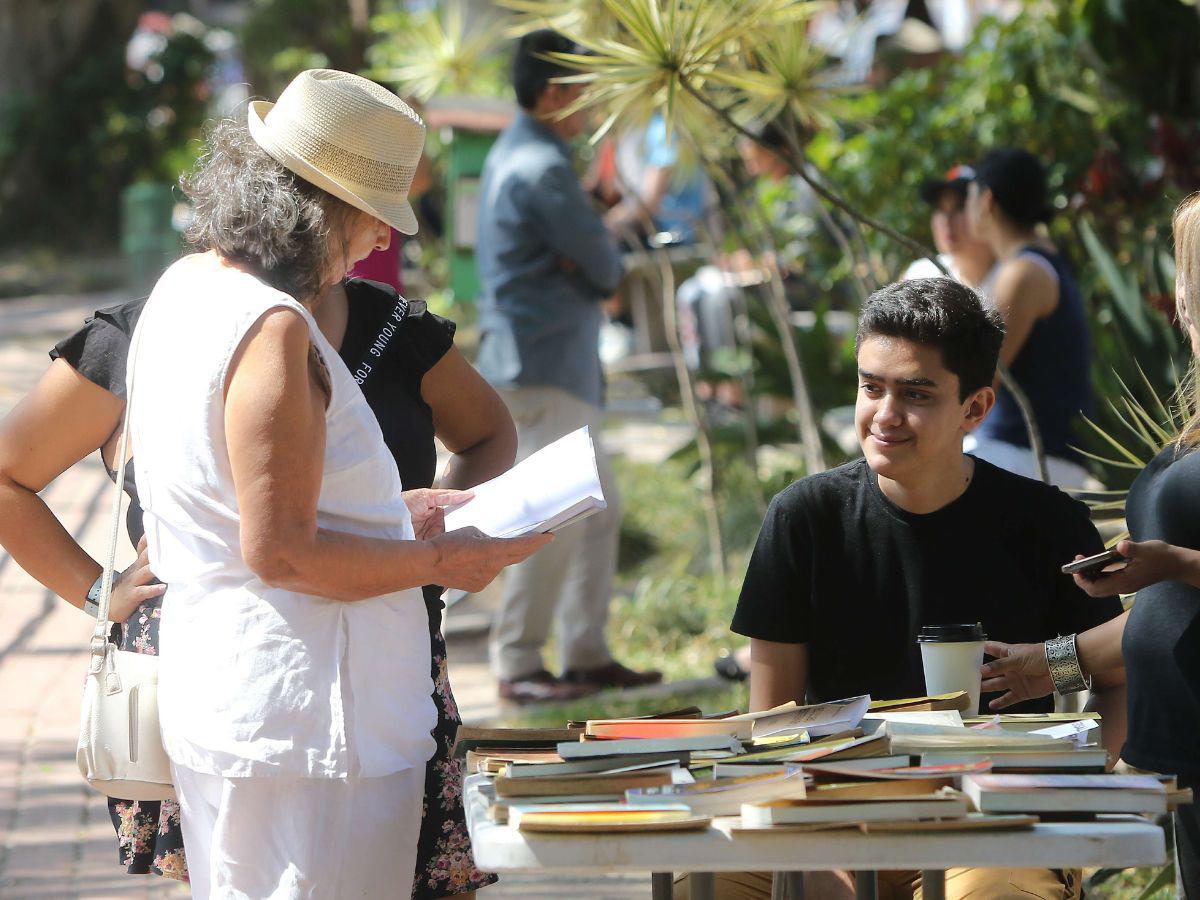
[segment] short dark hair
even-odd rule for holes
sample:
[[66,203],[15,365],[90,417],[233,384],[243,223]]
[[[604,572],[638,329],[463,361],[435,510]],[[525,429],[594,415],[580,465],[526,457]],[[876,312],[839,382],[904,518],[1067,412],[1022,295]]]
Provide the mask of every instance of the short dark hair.
[[574,43],[568,38],[550,29],[542,29],[523,35],[519,40],[513,56],[511,72],[513,85],[519,105],[528,111],[534,108],[550,80],[576,73],[562,63],[544,57],[552,53],[570,53],[576,50]]
[[856,354],[868,338],[878,336],[899,338],[939,349],[945,367],[960,379],[960,401],[993,382],[1005,331],[1003,320],[997,311],[985,305],[973,290],[951,279],[939,277],[916,279],[890,284],[876,291],[865,301],[859,320],[856,341]]
[[[784,123],[782,117],[777,117],[764,124],[758,134],[758,142],[771,150],[776,152],[785,158],[791,158],[791,142],[787,128]],[[802,123],[793,123],[796,140],[802,149],[807,144],[816,136],[815,130],[809,126]]]
[[989,189],[1001,211],[1019,227],[1031,228],[1039,223],[1048,222],[1054,215],[1048,200],[1047,176],[1043,164],[1033,153],[1019,148],[1000,148],[991,151],[975,168],[975,177],[980,189]]

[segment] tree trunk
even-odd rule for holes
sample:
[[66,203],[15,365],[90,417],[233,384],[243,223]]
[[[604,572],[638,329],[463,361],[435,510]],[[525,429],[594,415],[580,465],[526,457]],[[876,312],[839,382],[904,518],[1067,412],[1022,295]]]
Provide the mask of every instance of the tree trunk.
[[0,159],[0,222],[20,213],[20,209],[35,209],[52,190],[34,164],[41,149],[34,143],[21,140],[20,121],[27,115],[79,115],[79,111],[39,108],[55,97],[59,80],[86,55],[102,52],[118,52],[132,33],[142,6],[137,0],[0,0],[0,124],[13,132],[0,135],[0,145],[11,140],[11,155]]

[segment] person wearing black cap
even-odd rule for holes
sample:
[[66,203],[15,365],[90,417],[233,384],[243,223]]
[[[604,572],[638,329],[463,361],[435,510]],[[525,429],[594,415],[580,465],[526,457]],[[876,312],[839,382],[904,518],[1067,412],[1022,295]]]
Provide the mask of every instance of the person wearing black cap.
[[[1000,356],[1028,397],[1045,447],[1050,480],[1062,488],[1082,488],[1090,478],[1074,445],[1080,443],[1072,427],[1079,415],[1091,415],[1094,403],[1090,374],[1091,341],[1081,293],[1070,267],[1039,226],[1051,218],[1044,168],[1036,156],[1022,149],[1005,148],[991,151],[977,167],[968,191],[967,214],[973,233],[988,244],[999,260],[992,300],[1005,320],[1007,333]],[[968,451],[999,466],[1030,477],[1038,477],[1023,416],[1010,392],[1000,387],[995,409],[974,435]]]
[[[971,233],[965,210],[968,187],[975,174],[969,165],[955,165],[941,178],[928,179],[920,186],[919,197],[931,207],[931,230],[935,246],[938,251],[937,260],[953,278],[973,288],[986,297],[994,287],[996,258],[990,246]],[[901,280],[942,276],[942,272],[930,258],[922,258],[912,263],[904,273]]]

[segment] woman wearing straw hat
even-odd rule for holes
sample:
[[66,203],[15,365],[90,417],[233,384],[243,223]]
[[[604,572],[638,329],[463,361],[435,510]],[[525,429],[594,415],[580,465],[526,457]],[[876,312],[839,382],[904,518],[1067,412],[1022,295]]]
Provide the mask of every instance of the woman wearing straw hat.
[[355,379],[319,330],[309,307],[360,258],[389,240],[389,225],[410,234],[417,228],[405,195],[423,144],[424,124],[401,100],[372,82],[344,73],[315,69],[298,75],[276,103],[252,102],[247,124],[226,119],[215,127],[196,173],[184,183],[197,210],[190,236],[202,251],[184,258],[165,271],[146,304],[131,346],[127,393],[137,481],[153,570],[170,586],[163,605],[159,698],[163,740],[173,766],[194,895],[265,897],[406,896],[411,889],[426,760],[434,750],[428,632],[420,585],[435,583],[478,591],[504,566],[531,555],[548,537],[495,540],[470,529],[440,534],[438,503],[455,497],[425,493],[410,514],[394,462]]
[[[398,468],[406,492],[434,487],[469,489],[511,468],[516,450],[515,426],[504,402],[454,346],[455,323],[431,313],[423,302],[403,299],[389,286],[353,277],[331,288],[313,311],[319,325],[359,383]],[[126,361],[131,337],[146,302],[144,297],[99,310],[49,351],[53,362],[27,396],[0,423],[0,543],[18,565],[67,602],[94,616],[102,568],[64,527],[42,495],[62,473],[97,451],[111,478],[125,410]],[[437,752],[426,763],[425,792],[412,900],[431,900],[472,894],[497,878],[476,868],[460,790],[463,762],[451,753],[461,719],[449,677],[440,586],[423,587],[430,631],[432,698],[438,709]],[[117,835],[118,859],[129,875],[153,874],[187,882],[188,875],[177,801],[133,801],[110,796],[107,806]],[[140,558],[115,581],[110,618],[116,623],[113,640],[122,650],[158,656],[162,595],[167,589],[149,570],[135,480],[128,465],[123,487],[130,499],[126,531]],[[451,452],[440,481],[435,438]]]

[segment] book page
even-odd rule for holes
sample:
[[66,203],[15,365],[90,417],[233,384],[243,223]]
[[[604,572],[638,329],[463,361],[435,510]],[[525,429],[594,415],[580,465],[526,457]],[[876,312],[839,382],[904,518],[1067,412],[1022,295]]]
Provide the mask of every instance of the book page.
[[869,707],[871,697],[864,695],[858,697],[807,706],[786,705],[769,710],[732,717],[735,721],[750,721],[754,723],[753,733],[755,738],[788,732],[807,731],[813,738],[852,728],[858,725]]
[[552,530],[607,506],[600,483],[590,431],[587,425],[534,453],[505,473],[473,489],[475,498],[445,514],[446,531],[473,526],[494,537],[513,537],[528,533]]

